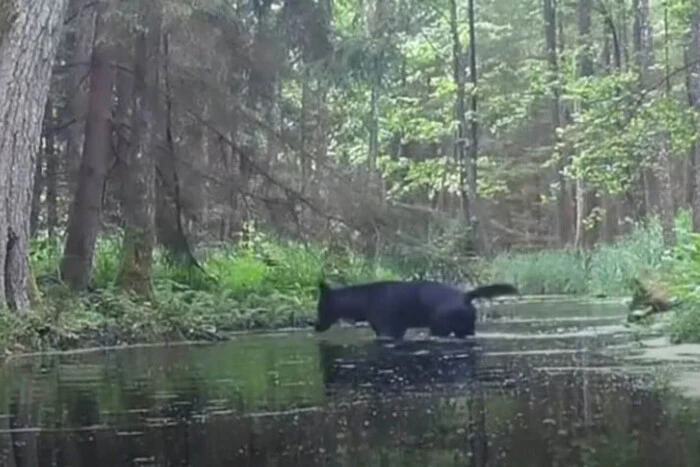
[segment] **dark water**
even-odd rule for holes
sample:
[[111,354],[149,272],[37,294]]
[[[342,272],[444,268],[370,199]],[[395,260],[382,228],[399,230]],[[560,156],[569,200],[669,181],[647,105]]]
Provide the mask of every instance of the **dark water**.
[[663,366],[631,367],[619,359],[632,337],[622,325],[625,311],[619,306],[562,304],[506,305],[497,310],[500,317],[479,324],[477,337],[470,342],[426,340],[421,333],[409,335],[409,341],[395,346],[376,342],[367,330],[334,329],[321,338],[308,332],[247,337],[218,345],[157,347],[23,359],[6,366],[0,374],[0,464],[7,466],[353,466],[700,466],[700,403],[685,400],[664,386]]

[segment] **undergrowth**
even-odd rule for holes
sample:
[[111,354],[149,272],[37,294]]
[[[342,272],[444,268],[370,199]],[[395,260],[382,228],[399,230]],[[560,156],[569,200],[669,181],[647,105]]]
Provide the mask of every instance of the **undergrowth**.
[[629,295],[631,281],[660,266],[664,255],[660,223],[656,219],[644,224],[637,225],[629,235],[620,238],[612,244],[602,244],[589,251],[566,249],[519,253],[502,253],[486,264],[485,269],[490,281],[506,281],[516,284],[523,294],[558,294],[624,296]]
[[321,278],[338,285],[399,277],[395,270],[378,260],[371,261],[348,249],[330,248],[326,245],[307,245],[297,242],[281,240],[250,228],[245,238],[236,244],[214,245],[202,249],[196,254],[200,268],[172,261],[164,251],[158,250],[154,253],[152,296],[148,301],[126,294],[116,284],[121,252],[120,239],[116,236],[103,236],[97,243],[89,291],[74,295],[57,279],[63,245],[47,240],[33,240],[31,247],[30,260],[43,300],[42,308],[19,317],[0,311],[0,345],[12,345],[22,348],[69,348],[88,345],[110,345],[167,339],[216,339],[231,331],[303,326],[314,316],[317,287]]

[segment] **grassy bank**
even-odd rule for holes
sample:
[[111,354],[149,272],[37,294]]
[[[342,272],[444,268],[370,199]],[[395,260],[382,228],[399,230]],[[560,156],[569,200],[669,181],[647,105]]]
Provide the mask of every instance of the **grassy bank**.
[[90,290],[80,295],[73,294],[57,279],[62,245],[34,240],[31,251],[31,262],[42,297],[42,307],[24,316],[18,317],[6,312],[0,312],[0,347],[14,351],[33,349],[58,349],[168,340],[199,339],[217,339],[232,331],[292,327],[306,324],[315,312],[315,302],[318,280],[323,277],[335,284],[352,283],[399,276],[396,272],[381,261],[369,261],[352,251],[320,245],[308,246],[292,242],[276,240],[257,232],[236,245],[215,245],[198,251],[198,257],[202,270],[173,263],[161,250],[155,253],[153,275],[153,298],[147,302],[126,294],[115,285],[120,262],[120,242],[118,238],[103,238],[98,242]]
[[484,265],[485,274],[490,280],[510,282],[516,284],[523,294],[603,295],[612,297],[629,296],[631,289],[631,281],[662,266],[664,255],[660,223],[654,220],[646,224],[636,226],[628,236],[622,237],[612,244],[600,245],[589,251],[583,252],[572,249],[549,250],[521,253],[503,253]]
[[[676,277],[672,290],[700,308],[700,268],[700,236],[689,233],[687,215],[679,218],[679,246],[672,255],[664,254],[659,223],[650,222],[613,244],[600,246],[586,253],[569,250],[555,250],[526,253],[503,253],[492,259],[469,263],[469,259],[456,257],[454,248],[440,254],[409,250],[393,253],[394,260],[383,259],[369,260],[351,250],[327,245],[304,245],[253,232],[245,240],[233,245],[214,245],[198,250],[198,258],[203,270],[172,263],[161,250],[154,257],[153,296],[148,302],[128,295],[115,285],[120,262],[120,242],[118,237],[104,237],[98,242],[90,291],[77,295],[71,293],[58,281],[58,269],[63,245],[45,240],[34,240],[31,251],[31,262],[43,300],[39,309],[20,317],[0,311],[0,350],[62,349],[184,339],[219,339],[235,331],[305,326],[314,315],[318,279],[324,277],[334,284],[350,284],[380,279],[418,276],[425,274],[454,283],[468,274],[479,282],[504,281],[515,283],[525,295],[602,295],[617,297],[630,295],[631,281],[651,271],[662,271],[665,278]],[[700,315],[690,305],[672,324],[674,339],[690,340],[695,335],[700,342]]]

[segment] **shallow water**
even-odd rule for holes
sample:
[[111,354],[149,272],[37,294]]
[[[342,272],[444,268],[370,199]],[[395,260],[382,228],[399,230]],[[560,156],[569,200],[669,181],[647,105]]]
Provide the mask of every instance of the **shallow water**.
[[696,362],[662,363],[639,357],[642,352],[624,323],[625,309],[616,304],[540,303],[490,307],[473,340],[427,340],[424,332],[410,332],[405,343],[393,345],[376,341],[368,329],[334,328],[322,336],[301,332],[248,336],[217,345],[153,347],[17,359],[0,371],[0,464],[8,466],[318,466],[575,466],[700,466],[700,401],[682,398],[670,383],[676,373],[691,374]]

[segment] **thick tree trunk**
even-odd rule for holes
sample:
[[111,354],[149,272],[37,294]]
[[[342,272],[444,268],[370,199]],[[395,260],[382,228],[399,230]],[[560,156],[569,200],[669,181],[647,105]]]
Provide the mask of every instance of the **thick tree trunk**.
[[28,258],[31,200],[35,158],[39,149],[42,122],[51,78],[53,64],[56,54],[67,0],[19,0],[4,3],[4,18],[0,32],[0,269],[0,307],[7,303],[11,309],[22,311],[28,309],[30,302],[30,288],[33,281],[30,271]]
[[108,60],[108,54],[102,46],[95,46],[92,58],[88,112],[85,128],[85,134],[83,152],[75,195],[73,200],[68,223],[66,243],[60,269],[62,280],[68,284],[70,288],[76,291],[85,289],[89,283],[95,244],[100,230],[103,189],[111,152],[111,123],[112,93],[114,82],[114,70]]
[[141,7],[142,17],[145,23],[145,31],[141,30],[136,33],[135,44],[134,84],[132,108],[131,139],[131,149],[124,160],[122,200],[122,208],[125,225],[122,262],[117,281],[122,288],[141,296],[149,296],[151,292],[152,258],[155,230],[155,156],[157,137],[156,133],[158,113],[157,73],[158,69],[161,31],[161,13],[156,3],[144,3]]

